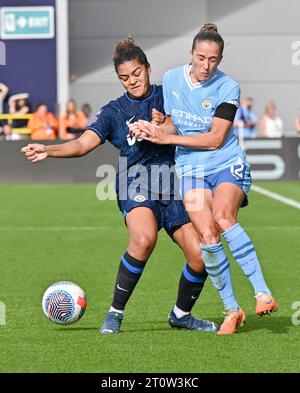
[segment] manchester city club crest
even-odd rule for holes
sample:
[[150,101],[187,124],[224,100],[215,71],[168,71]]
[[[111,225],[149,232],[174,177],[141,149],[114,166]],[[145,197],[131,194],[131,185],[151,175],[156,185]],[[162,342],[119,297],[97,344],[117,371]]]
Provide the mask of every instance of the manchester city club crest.
[[210,109],[212,107],[212,103],[211,100],[207,99],[204,99],[202,102],[202,107],[205,109]]

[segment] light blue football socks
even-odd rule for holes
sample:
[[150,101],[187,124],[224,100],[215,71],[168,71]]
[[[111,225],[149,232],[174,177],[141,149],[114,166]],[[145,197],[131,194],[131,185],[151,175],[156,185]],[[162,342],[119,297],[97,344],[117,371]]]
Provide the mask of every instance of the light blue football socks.
[[213,284],[218,291],[222,300],[224,304],[225,310],[234,309],[239,311],[239,307],[235,298],[234,292],[231,279],[231,272],[229,263],[221,242],[216,244],[208,245],[200,244],[205,264],[206,270]]
[[228,230],[222,233],[222,235],[228,244],[228,245],[233,256],[242,270],[249,280],[253,287],[255,294],[259,292],[264,292],[270,296],[271,293],[265,282],[258,258],[253,244],[249,237],[239,223],[237,223]]

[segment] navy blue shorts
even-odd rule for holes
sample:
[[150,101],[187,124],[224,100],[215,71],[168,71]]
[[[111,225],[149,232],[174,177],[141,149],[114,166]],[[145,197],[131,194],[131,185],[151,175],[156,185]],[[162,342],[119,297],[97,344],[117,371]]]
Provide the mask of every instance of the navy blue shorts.
[[158,231],[163,227],[171,238],[174,230],[178,227],[190,222],[189,218],[185,209],[182,201],[173,199],[169,200],[149,200],[142,196],[143,195],[138,195],[135,199],[119,200],[118,198],[118,204],[121,211],[124,217],[126,224],[126,215],[133,209],[139,207],[147,207],[151,209],[155,216],[157,220],[158,226]]

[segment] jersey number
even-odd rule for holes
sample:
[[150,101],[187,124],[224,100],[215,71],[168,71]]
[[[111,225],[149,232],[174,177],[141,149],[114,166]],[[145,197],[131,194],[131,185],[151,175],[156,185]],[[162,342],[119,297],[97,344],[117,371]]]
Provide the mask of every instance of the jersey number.
[[241,163],[237,165],[232,165],[230,171],[231,169],[231,173],[237,180],[242,179],[243,179],[244,175],[244,171],[245,165],[244,163]]

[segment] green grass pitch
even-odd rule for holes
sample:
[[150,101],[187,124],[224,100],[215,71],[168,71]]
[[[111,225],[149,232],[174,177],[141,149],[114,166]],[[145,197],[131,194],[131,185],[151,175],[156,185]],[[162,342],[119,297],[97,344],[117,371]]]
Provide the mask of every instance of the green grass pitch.
[[[234,336],[218,336],[213,333],[184,331],[171,329],[166,322],[168,313],[176,298],[177,286],[185,260],[179,248],[161,230],[157,246],[131,299],[128,304],[120,335],[100,336],[98,329],[110,305],[115,277],[120,258],[127,246],[127,233],[115,201],[100,202],[96,198],[96,185],[0,185],[0,301],[6,305],[6,324],[0,327],[0,372],[164,372],[300,372],[300,325],[292,324],[292,304],[300,300],[300,235],[300,211],[254,192],[250,194],[250,206],[240,212],[240,221],[254,241],[267,282],[278,300],[280,310],[273,315],[261,318],[255,317],[255,301],[249,282],[231,258],[231,264],[235,290],[240,304],[247,314],[248,323]],[[60,326],[49,322],[42,312],[41,299],[44,291],[50,284],[61,280],[70,280],[79,284],[86,292],[88,304],[86,312],[82,320],[72,326]],[[220,323],[223,319],[221,302],[209,279],[204,290],[193,311],[194,315]],[[270,190],[300,201],[300,182],[257,183]]]

